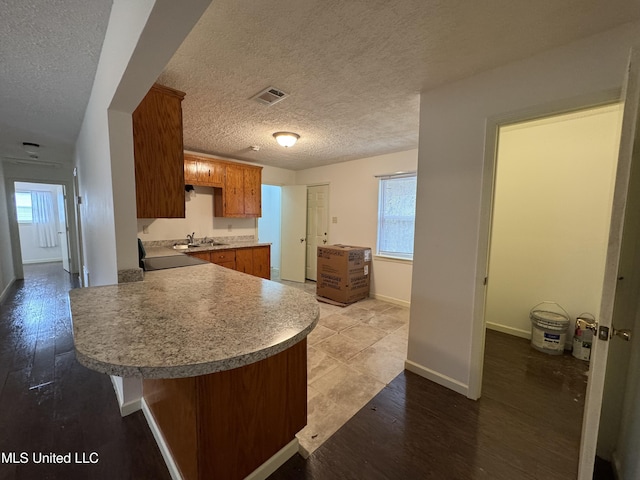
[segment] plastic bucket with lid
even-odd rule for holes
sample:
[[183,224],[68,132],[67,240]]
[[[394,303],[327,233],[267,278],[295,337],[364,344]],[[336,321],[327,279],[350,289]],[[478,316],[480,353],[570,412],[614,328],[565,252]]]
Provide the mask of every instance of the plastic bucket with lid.
[[[563,353],[565,344],[567,331],[570,321],[568,313],[558,304],[554,302],[542,302],[534,306],[530,311],[530,318],[532,325],[532,331],[531,346],[535,349],[548,354],[559,355]],[[545,308],[538,308],[544,305],[545,306],[555,305],[555,311]],[[561,309],[562,313],[556,311]]]

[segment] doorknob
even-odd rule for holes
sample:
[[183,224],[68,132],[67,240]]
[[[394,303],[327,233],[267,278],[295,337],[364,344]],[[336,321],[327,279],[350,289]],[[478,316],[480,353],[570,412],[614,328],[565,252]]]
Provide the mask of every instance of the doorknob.
[[612,331],[613,331],[612,336],[617,336],[621,338],[625,341],[630,341],[632,336],[632,331],[629,329],[617,329],[613,326]]

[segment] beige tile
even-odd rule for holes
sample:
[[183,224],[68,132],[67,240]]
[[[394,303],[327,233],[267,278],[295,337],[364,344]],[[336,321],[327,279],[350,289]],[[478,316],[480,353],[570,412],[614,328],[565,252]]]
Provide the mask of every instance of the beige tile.
[[309,403],[312,399],[318,395],[320,395],[320,392],[309,385],[307,387],[307,402]]
[[361,322],[370,318],[375,314],[375,312],[359,307],[355,306],[351,306],[346,308],[341,314],[357,320]]
[[307,457],[343,425],[352,415],[349,410],[331,400],[328,396],[318,393],[308,401],[308,407],[307,426],[296,435],[303,450],[302,455]]
[[323,318],[323,317],[338,313],[338,314],[342,312],[343,308],[343,307],[328,304],[321,302],[317,302],[319,303],[320,311],[320,317]]
[[393,304],[372,298],[368,298],[354,304],[354,307],[362,308],[376,312],[382,312],[387,310],[393,307]]
[[358,324],[342,331],[341,334],[350,338],[367,344],[367,346],[372,345],[387,335],[384,331],[368,325]]
[[362,323],[372,327],[374,327],[389,333],[394,331],[405,325],[406,321],[393,315],[388,315],[385,313],[381,314],[377,314],[370,318],[362,322]]
[[339,314],[332,314],[319,320],[319,325],[326,327],[338,332],[345,329],[357,324],[359,320]]
[[318,324],[314,329],[307,337],[307,341],[308,345],[314,345],[336,334],[336,332],[323,326]]
[[378,350],[386,352],[386,354],[406,358],[408,341],[407,340],[407,333],[401,328],[388,335],[375,344]]
[[340,334],[335,334],[326,339],[314,344],[315,347],[327,353],[337,359],[344,362],[348,360],[370,345],[368,341],[356,340]]
[[398,374],[404,370],[404,365],[405,357],[398,355],[394,352],[390,352],[383,347],[380,347],[376,344],[366,349],[347,362],[349,366],[378,380],[386,384],[390,383]]
[[325,374],[338,366],[340,362],[329,355],[325,352],[316,348],[308,347],[307,362],[307,372],[308,370],[307,382],[310,383],[317,378]]
[[345,408],[354,415],[361,408],[386,385],[385,384],[368,375],[346,365],[341,365],[313,382],[311,386],[325,396],[335,403]]

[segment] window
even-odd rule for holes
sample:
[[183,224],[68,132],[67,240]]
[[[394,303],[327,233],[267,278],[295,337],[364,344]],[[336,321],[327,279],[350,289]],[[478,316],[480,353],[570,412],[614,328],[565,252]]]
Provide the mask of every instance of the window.
[[17,218],[19,223],[32,223],[33,219],[32,216],[32,203],[31,192],[19,192],[15,192],[15,197],[17,214]]
[[416,190],[416,173],[386,176],[380,178],[379,193],[378,243],[377,248],[377,255],[409,259],[413,259],[415,220]]

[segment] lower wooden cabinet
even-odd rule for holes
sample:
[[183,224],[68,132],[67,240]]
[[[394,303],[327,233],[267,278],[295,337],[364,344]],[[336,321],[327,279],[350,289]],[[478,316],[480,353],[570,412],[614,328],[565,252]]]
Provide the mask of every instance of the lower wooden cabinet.
[[224,249],[202,252],[190,252],[187,254],[221,266],[266,279],[270,279],[270,246],[264,246],[248,247],[232,249]]

